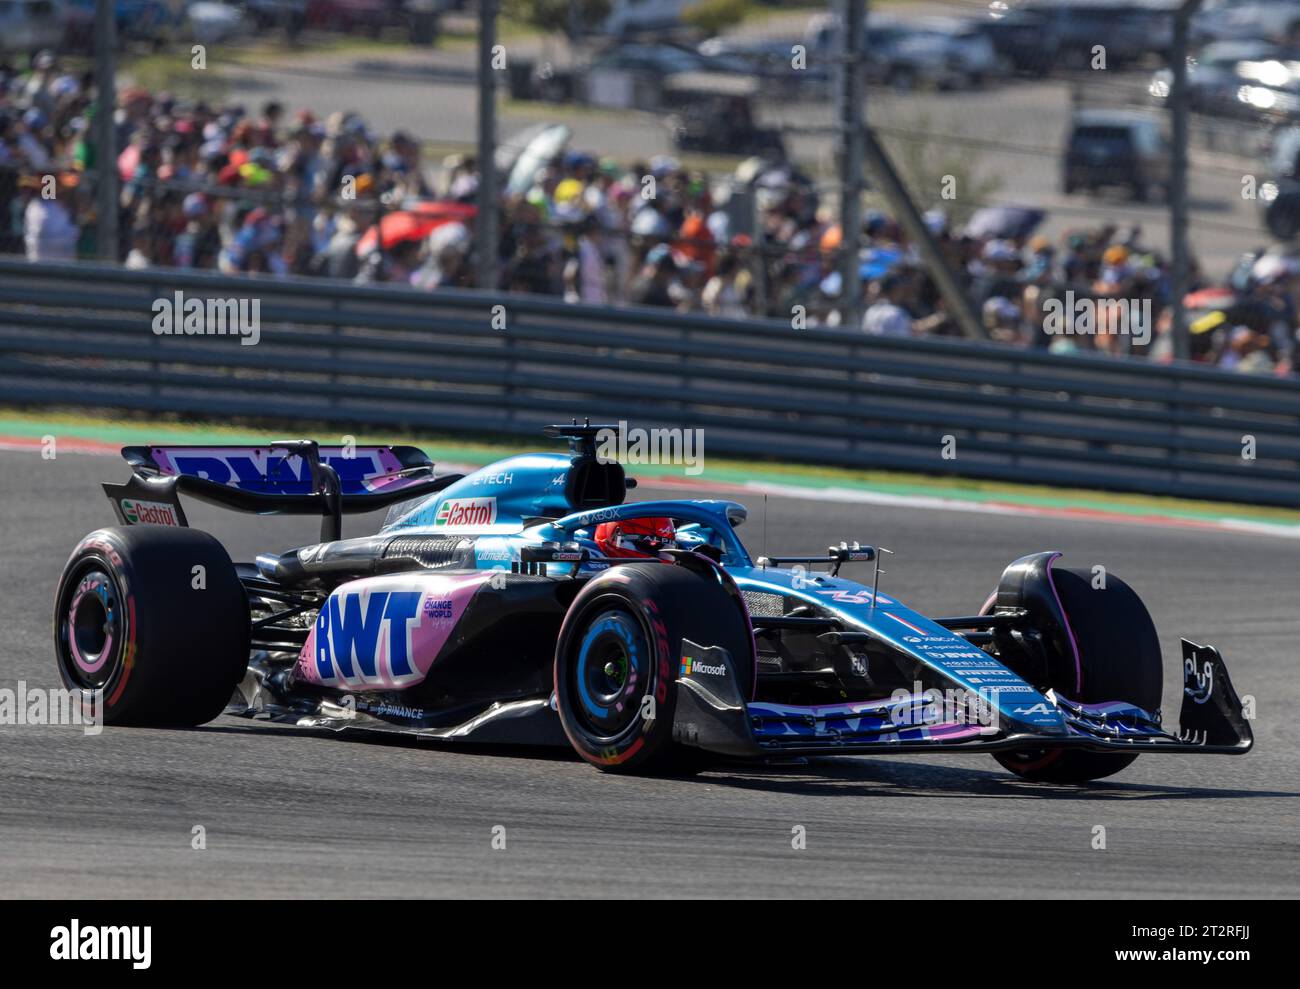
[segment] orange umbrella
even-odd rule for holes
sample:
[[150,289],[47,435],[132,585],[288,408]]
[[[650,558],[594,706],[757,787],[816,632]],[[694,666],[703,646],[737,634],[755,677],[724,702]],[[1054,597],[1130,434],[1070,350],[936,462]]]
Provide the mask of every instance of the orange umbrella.
[[452,222],[469,223],[477,213],[473,205],[451,202],[427,202],[417,204],[411,209],[384,215],[379,224],[371,227],[359,240],[355,248],[357,256],[365,256],[381,245],[386,250],[404,242],[423,239],[440,226]]

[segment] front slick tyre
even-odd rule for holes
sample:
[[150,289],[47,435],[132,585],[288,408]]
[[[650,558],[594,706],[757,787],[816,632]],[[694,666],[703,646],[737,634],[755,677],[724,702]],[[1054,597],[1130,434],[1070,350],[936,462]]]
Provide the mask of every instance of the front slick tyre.
[[[1076,682],[1049,685],[1063,695],[1082,704],[1124,700],[1152,713],[1161,707],[1163,687],[1163,664],[1155,626],[1143,602],[1132,588],[1113,574],[1106,574],[1105,586],[1094,588],[1090,571],[1054,568],[1050,575],[1074,634],[1078,650],[1081,690]],[[1005,768],[1028,781],[1063,784],[1082,784],[1116,774],[1131,764],[1138,754],[1094,752],[1075,749],[1053,749],[995,754],[995,759]]]
[[156,525],[142,525],[99,529],[81,540],[66,564],[55,597],[54,631],[56,659],[62,681],[71,690],[103,690],[103,719],[109,725],[196,726],[214,719],[227,704],[248,663],[250,631],[247,598],[228,553],[214,537],[199,530]]
[[597,576],[580,592],[567,614],[558,639],[555,666],[556,707],[567,738],[581,757],[604,771],[678,776],[698,771],[712,761],[703,750],[677,745],[672,739],[677,677],[681,662],[683,640],[726,649],[731,658],[743,698],[751,697],[753,682],[753,654],[751,634],[744,614],[719,575],[698,572],[685,566],[654,561],[619,565]]

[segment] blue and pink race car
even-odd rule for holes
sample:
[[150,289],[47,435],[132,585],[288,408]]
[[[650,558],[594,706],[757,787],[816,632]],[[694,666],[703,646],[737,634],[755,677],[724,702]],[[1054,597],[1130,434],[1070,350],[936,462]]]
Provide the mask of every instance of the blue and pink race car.
[[[126,484],[104,484],[120,524],[82,538],[64,569],[55,597],[55,654],[64,683],[101,703],[107,724],[197,726],[225,713],[315,728],[398,732],[439,741],[567,746],[602,770],[653,773],[689,772],[721,760],[931,752],[985,753],[1027,780],[1075,784],[1112,775],[1146,752],[1245,754],[1253,735],[1217,650],[1182,641],[1184,685],[1178,728],[1167,729],[1161,716],[1162,662],[1154,625],[1140,599],[1122,579],[1061,568],[1055,551],[1029,554],[1008,565],[983,608],[966,616],[928,618],[878,588],[880,549],[848,542],[797,558],[752,558],[738,536],[747,511],[733,501],[625,501],[635,482],[597,452],[598,425],[548,428],[570,450],[511,457],[467,475],[437,474],[427,456],[412,447],[322,447],[305,439],[251,447],[143,446],[122,450],[133,472]],[[181,494],[244,512],[320,515],[320,542],[236,564],[215,537],[187,526]],[[383,508],[389,512],[377,534],[344,538],[343,516]],[[866,567],[866,583],[842,576],[845,566]]]

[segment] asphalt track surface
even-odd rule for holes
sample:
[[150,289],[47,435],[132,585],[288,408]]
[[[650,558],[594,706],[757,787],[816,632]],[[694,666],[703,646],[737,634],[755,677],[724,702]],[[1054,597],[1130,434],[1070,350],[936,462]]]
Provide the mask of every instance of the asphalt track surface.
[[[26,897],[543,896],[950,897],[1299,896],[1300,735],[1297,731],[1297,544],[1257,535],[860,506],[759,498],[743,531],[753,550],[762,551],[765,510],[768,553],[808,550],[845,537],[876,541],[897,551],[882,586],[930,613],[968,613],[980,604],[1005,562],[1026,551],[1061,548],[1069,565],[1104,563],[1142,592],[1160,628],[1166,657],[1166,711],[1179,707],[1178,635],[1220,645],[1240,693],[1258,698],[1257,749],[1246,757],[1145,755],[1118,777],[1085,790],[1020,783],[985,756],[842,757],[781,766],[728,766],[685,781],[607,776],[565,755],[355,741],[227,717],[196,731],[110,729],[93,738],[74,727],[0,726],[0,895]],[[51,595],[65,557],[80,534],[113,520],[97,482],[125,477],[126,466],[106,457],[0,452],[1,597],[6,617],[0,687],[57,685],[50,645]],[[198,506],[191,521],[222,536],[236,558],[314,541],[312,522],[225,514]],[[206,829],[206,850],[190,847],[195,826]],[[791,848],[794,827],[806,828],[806,849]],[[506,848],[491,847],[495,826],[505,827]],[[1097,825],[1105,828],[1105,849],[1093,848]]]

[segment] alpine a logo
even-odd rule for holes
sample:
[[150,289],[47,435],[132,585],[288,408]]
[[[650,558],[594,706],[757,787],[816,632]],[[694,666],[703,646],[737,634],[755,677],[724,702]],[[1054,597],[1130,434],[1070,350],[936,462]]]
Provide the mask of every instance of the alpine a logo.
[[128,524],[152,524],[172,526],[179,526],[180,524],[173,506],[166,503],[128,499],[122,499],[120,503],[123,514]]
[[1054,713],[1054,708],[1044,702],[1040,702],[1028,707],[1017,707],[1013,709],[1013,713],[1017,715],[1050,715]]
[[496,521],[497,509],[495,497],[478,497],[480,498],[448,499],[440,504],[434,520],[435,526],[459,527],[474,527],[491,525]]

